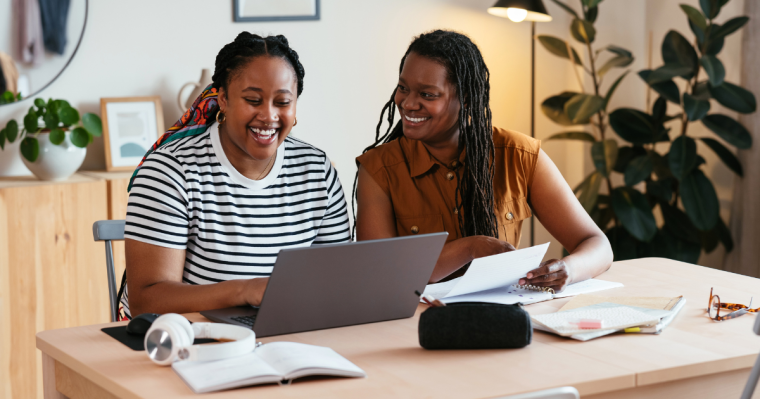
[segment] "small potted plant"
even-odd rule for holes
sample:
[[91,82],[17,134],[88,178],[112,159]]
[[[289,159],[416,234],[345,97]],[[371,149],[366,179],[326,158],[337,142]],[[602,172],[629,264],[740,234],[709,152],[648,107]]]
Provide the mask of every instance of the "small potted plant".
[[10,120],[0,132],[0,149],[4,149],[5,141],[12,143],[17,139],[21,140],[20,147],[23,162],[32,173],[42,180],[64,180],[76,172],[81,165],[86,154],[86,146],[93,141],[93,136],[102,136],[102,123],[100,118],[92,113],[86,113],[81,116],[67,101],[50,99],[46,103],[42,98],[37,98],[23,120],[23,124],[21,128],[16,120]]

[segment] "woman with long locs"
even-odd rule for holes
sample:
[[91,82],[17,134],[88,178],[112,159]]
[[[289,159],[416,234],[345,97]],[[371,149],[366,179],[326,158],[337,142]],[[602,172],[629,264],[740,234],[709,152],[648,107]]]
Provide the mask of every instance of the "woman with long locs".
[[[375,141],[356,159],[359,166],[354,186],[354,195],[358,204],[356,218],[356,238],[364,240],[447,231],[449,236],[430,279],[431,283],[461,275],[473,259],[513,250],[520,244],[522,221],[534,214],[542,224],[570,253],[565,258],[548,260],[522,278],[520,283],[546,287],[559,291],[569,284],[596,276],[609,268],[613,258],[608,240],[581,206],[555,165],[540,146],[540,141],[520,133],[492,126],[492,113],[489,105],[490,97],[489,71],[477,46],[465,35],[451,31],[438,30],[415,37],[401,60],[398,83],[391,97],[382,110]],[[384,118],[390,124],[385,132],[381,131]],[[401,118],[394,126],[396,112]]]

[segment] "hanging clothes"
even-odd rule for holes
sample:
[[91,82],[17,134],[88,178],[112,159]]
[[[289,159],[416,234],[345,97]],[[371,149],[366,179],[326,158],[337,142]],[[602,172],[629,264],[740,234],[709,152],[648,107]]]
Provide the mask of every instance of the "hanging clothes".
[[67,41],[67,22],[70,0],[39,0],[39,6],[41,17],[42,28],[44,44],[45,49],[55,54],[63,55]]
[[37,65],[41,64],[44,59],[44,50],[42,26],[38,0],[13,0],[13,7],[12,11],[18,23],[16,24],[17,30],[13,36],[17,42],[16,45],[18,54],[17,59],[22,62]]
[[2,70],[2,74],[5,81],[5,89],[0,94],[2,94],[5,90],[10,91],[15,94],[17,94],[19,89],[18,85],[19,75],[16,65],[12,57],[9,55],[0,51],[0,67]]

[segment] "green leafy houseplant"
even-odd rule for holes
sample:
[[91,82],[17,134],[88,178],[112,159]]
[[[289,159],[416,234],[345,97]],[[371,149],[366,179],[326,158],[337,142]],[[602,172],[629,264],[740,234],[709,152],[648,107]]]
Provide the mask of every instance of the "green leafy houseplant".
[[[697,141],[687,134],[690,123],[698,121],[726,142],[740,149],[750,148],[752,141],[749,132],[732,117],[715,113],[710,115],[711,99],[739,113],[751,113],[757,109],[754,94],[725,80],[725,70],[717,55],[722,48],[725,37],[737,31],[748,21],[748,17],[737,17],[720,26],[712,21],[729,0],[700,0],[701,11],[687,5],[681,5],[695,36],[693,45],[677,31],[669,31],[662,44],[662,57],[665,64],[657,69],[639,71],[639,75],[659,97],[648,112],[627,108],[607,112],[607,102],[625,73],[614,82],[604,97],[600,96],[599,87],[604,76],[611,68],[629,65],[632,59],[630,52],[611,46],[594,52],[592,46],[596,33],[593,27],[601,0],[581,0],[583,19],[569,6],[558,0],[552,0],[575,17],[571,27],[572,36],[588,49],[590,68],[583,67],[593,80],[595,94],[563,93],[545,100],[541,108],[549,118],[562,125],[592,125],[595,134],[584,132],[565,132],[553,135],[548,140],[563,139],[585,140],[592,143],[591,154],[595,169],[575,190],[582,205],[610,239],[616,260],[655,256],[696,263],[703,249],[709,253],[722,243],[728,252],[733,249],[731,233],[719,216],[719,202],[712,183],[700,168],[706,161],[697,152]],[[718,140],[705,137],[699,139],[739,176],[744,174],[736,156]],[[538,38],[547,50],[582,65],[580,58],[570,45],[560,39],[545,36]],[[598,70],[594,67],[599,53],[604,49],[615,54]],[[619,146],[615,140],[604,136],[609,125],[629,145]],[[611,178],[614,173],[623,174],[624,186],[612,187]],[[675,115],[667,115],[668,101],[683,111]],[[653,213],[658,207],[665,222],[658,226]],[[680,121],[680,129],[674,132],[665,124],[671,121]],[[667,142],[671,145],[663,155],[654,147]],[[685,89],[682,94],[675,78],[684,80]],[[697,78],[703,69],[708,79],[701,81]],[[598,193],[604,181],[608,194]]]
[[21,139],[20,150],[22,155],[30,162],[34,162],[39,154],[39,143],[36,136],[41,133],[49,133],[50,143],[57,145],[63,143],[66,137],[66,132],[70,130],[70,140],[73,145],[83,148],[93,141],[93,136],[102,136],[102,123],[100,118],[92,113],[84,113],[81,118],[78,111],[69,105],[68,101],[49,99],[46,103],[42,98],[37,98],[23,120],[23,125],[19,131],[19,123],[15,120],[10,120],[0,132],[0,149],[4,149],[5,141],[12,143],[17,139]]

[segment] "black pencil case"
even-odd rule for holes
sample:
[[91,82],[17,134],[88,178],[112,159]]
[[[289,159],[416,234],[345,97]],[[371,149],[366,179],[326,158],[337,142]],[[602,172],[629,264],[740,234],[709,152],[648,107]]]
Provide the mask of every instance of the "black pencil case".
[[530,344],[532,337],[532,328],[529,314],[519,304],[509,305],[476,302],[452,303],[442,307],[430,307],[420,315],[418,330],[420,345],[426,349],[497,349],[522,348]]

